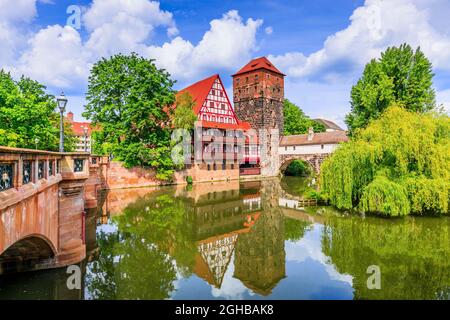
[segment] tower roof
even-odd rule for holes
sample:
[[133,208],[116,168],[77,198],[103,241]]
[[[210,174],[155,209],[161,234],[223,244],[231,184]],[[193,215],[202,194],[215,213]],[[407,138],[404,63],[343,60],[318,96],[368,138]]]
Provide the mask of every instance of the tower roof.
[[249,72],[250,72],[261,69],[265,69],[281,75],[286,76],[282,72],[275,67],[266,57],[261,57],[252,60],[242,68],[236,73],[232,77],[242,74]]

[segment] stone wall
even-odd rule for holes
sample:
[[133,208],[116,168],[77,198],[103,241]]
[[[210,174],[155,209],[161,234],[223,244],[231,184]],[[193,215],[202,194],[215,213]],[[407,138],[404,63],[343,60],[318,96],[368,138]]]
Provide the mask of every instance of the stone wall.
[[239,180],[239,169],[238,165],[226,165],[224,169],[221,164],[214,165],[200,164],[194,164],[186,169],[175,172],[173,182],[162,181],[157,179],[155,169],[138,167],[130,168],[125,168],[122,162],[112,162],[105,162],[100,164],[100,180],[102,183],[102,188],[110,190],[128,188],[152,187],[170,184],[186,184],[186,177],[191,176],[195,183],[201,182],[235,180]]
[[250,123],[253,129],[257,130],[260,129],[273,129],[278,128],[282,134],[284,129],[283,100],[271,99],[263,97],[258,98],[247,98],[235,101],[235,111],[238,118],[242,121],[246,121]]

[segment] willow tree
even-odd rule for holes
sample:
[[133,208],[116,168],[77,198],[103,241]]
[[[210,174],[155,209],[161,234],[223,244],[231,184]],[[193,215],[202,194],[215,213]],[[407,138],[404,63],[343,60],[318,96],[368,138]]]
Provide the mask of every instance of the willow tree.
[[409,214],[448,214],[450,179],[450,118],[446,115],[433,112],[423,113],[413,113],[400,106],[390,106],[379,119],[372,122],[351,141],[343,145],[329,158],[322,164],[320,180],[321,190],[333,205],[341,209],[357,209],[364,212],[371,212],[391,216],[401,216]]

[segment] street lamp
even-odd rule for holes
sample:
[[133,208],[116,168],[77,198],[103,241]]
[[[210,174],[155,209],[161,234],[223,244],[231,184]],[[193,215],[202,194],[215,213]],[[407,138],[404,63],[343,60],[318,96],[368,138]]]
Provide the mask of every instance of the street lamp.
[[84,127],[84,141],[85,151],[86,153],[88,149],[87,148],[87,142],[88,132],[88,128],[86,127]]
[[37,136],[34,141],[36,146],[36,151],[38,149],[38,145],[40,141],[40,140]]
[[57,97],[57,104],[60,111],[60,145],[59,150],[60,152],[64,152],[64,126],[63,115],[68,101],[63,92],[62,92],[60,96]]

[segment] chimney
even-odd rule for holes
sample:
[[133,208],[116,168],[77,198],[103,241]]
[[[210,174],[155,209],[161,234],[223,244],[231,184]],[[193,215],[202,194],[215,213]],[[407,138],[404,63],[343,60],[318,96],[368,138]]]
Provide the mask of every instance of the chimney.
[[313,127],[310,127],[308,131],[308,141],[312,141],[314,137],[314,131]]
[[73,123],[74,121],[74,114],[71,112],[70,111],[67,115],[67,118],[68,122]]

